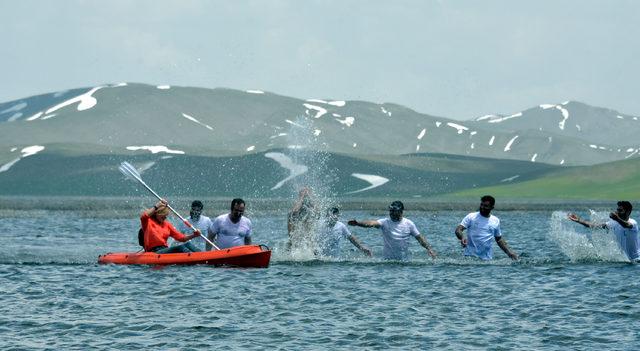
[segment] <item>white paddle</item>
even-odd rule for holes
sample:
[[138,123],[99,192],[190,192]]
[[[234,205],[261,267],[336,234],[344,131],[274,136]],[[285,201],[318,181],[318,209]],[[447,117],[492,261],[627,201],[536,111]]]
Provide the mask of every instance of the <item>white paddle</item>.
[[[151,193],[159,200],[163,200],[160,196],[147,185],[142,179],[139,173],[132,165],[125,161],[121,163],[119,167],[119,171],[125,175],[128,179],[137,181],[141,184]],[[175,210],[171,206],[167,204],[167,206],[175,215],[179,217],[186,226],[195,231],[196,230],[191,223],[190,223],[184,218]],[[201,237],[209,244],[213,246],[216,250],[220,250],[217,246],[201,233]]]

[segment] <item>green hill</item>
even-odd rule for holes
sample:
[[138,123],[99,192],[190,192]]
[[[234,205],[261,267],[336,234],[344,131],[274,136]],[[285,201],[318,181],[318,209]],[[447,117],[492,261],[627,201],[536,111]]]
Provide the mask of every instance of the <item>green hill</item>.
[[614,200],[625,199],[629,200],[640,199],[640,160],[632,159],[591,166],[575,167],[565,169],[558,169],[548,173],[536,179],[514,183],[469,189],[445,195],[453,198],[469,197],[477,197],[486,194],[491,194],[502,199],[555,199]]

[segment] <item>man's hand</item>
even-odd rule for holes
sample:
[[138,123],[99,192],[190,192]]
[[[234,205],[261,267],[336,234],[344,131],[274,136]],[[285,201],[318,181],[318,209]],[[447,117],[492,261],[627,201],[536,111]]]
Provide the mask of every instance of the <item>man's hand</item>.
[[519,258],[519,257],[516,253],[513,253],[509,254],[509,257],[513,260],[518,260]]
[[429,256],[430,256],[434,259],[435,259],[437,255],[436,255],[435,251],[434,251],[431,249],[429,249],[428,252]]
[[580,220],[580,218],[575,214],[571,213],[569,214],[568,214],[567,218],[572,221],[577,222],[581,221]]
[[466,247],[468,243],[468,241],[466,237],[463,237],[460,241],[462,247],[465,248],[466,248]]
[[196,237],[202,236],[201,235],[201,233],[199,229],[195,229],[193,233],[193,236]]
[[372,257],[372,252],[371,250],[367,248],[363,248],[362,250],[367,256]]

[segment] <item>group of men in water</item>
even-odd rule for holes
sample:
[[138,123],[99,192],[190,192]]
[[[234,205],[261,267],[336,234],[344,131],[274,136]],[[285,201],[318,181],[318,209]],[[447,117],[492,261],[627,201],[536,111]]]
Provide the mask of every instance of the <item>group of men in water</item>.
[[[202,214],[203,206],[201,201],[193,201],[187,223],[181,223],[177,229],[166,220],[170,210],[167,202],[162,200],[142,213],[141,220],[145,251],[164,253],[207,251],[213,248],[213,242],[218,249],[251,244],[252,222],[244,216],[245,202],[241,199],[237,198],[232,200],[229,213],[220,215],[213,220]],[[368,256],[372,256],[372,251],[361,243],[339,219],[340,213],[338,207],[331,207],[325,211],[319,210],[312,198],[312,191],[308,188],[303,188],[288,215],[287,222],[288,239],[287,250],[294,250],[304,247],[308,248],[311,242],[313,254],[325,257],[337,257],[340,253],[340,244],[343,239],[347,239],[357,248]],[[486,194],[481,199],[478,211],[467,214],[455,229],[455,234],[464,250],[464,256],[476,257],[482,260],[491,260],[493,256],[493,241],[495,241],[502,251],[513,260],[518,260],[518,254],[511,250],[502,235],[499,218],[491,214],[495,204],[495,198]],[[350,226],[380,229],[383,239],[383,258],[391,260],[407,260],[409,256],[409,242],[411,237],[415,238],[431,257],[435,258],[437,254],[426,239],[419,231],[413,221],[404,217],[404,204],[400,201],[393,201],[388,208],[389,217],[375,220],[361,220],[351,219],[346,223]],[[631,262],[640,262],[640,245],[637,222],[630,218],[632,206],[628,201],[619,201],[615,212],[609,213],[610,220],[604,223],[596,223],[584,220],[572,213],[568,215],[568,219],[590,228],[599,228],[612,230],[619,247]],[[184,243],[171,246],[167,242],[169,237]],[[189,228],[193,229],[193,234],[185,235]],[[208,240],[198,238],[206,234]]]

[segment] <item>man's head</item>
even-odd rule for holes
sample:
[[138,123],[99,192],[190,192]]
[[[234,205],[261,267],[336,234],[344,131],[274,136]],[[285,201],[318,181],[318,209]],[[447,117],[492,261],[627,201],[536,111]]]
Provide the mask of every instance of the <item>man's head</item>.
[[479,209],[480,214],[485,217],[489,217],[490,214],[494,207],[495,203],[495,198],[489,195],[486,195],[481,198],[481,203]]
[[327,215],[328,223],[331,225],[336,225],[334,224],[338,221],[340,214],[339,208],[336,207],[332,207],[327,210]]
[[244,213],[245,207],[245,203],[243,199],[239,198],[234,198],[231,203],[230,216],[231,221],[235,223],[240,220],[240,219]]
[[618,201],[617,204],[617,213],[623,220],[627,220],[629,218],[632,211],[632,206],[630,202],[628,201]]
[[203,210],[203,203],[199,200],[194,200],[191,205],[190,215],[192,219],[196,221],[199,220]]
[[404,204],[400,201],[396,200],[391,203],[389,207],[389,214],[390,218],[394,221],[398,221],[402,218],[404,209]]

